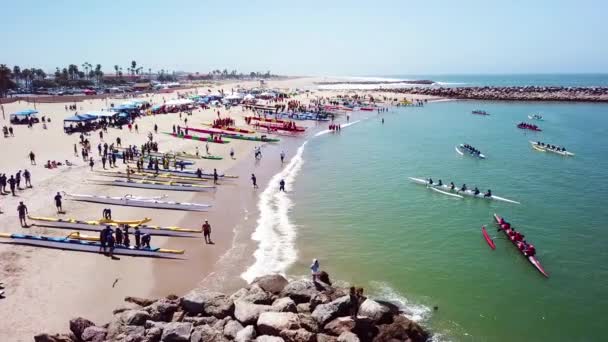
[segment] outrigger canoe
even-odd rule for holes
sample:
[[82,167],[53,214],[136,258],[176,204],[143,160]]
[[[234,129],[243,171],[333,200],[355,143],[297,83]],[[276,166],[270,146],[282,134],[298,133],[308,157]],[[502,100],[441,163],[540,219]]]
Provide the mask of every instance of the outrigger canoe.
[[165,134],[170,135],[177,138],[189,140],[199,141],[204,142],[222,144],[226,144],[230,142],[226,140],[215,140],[210,137],[202,137],[190,135],[187,135],[183,134],[179,135],[175,133],[164,132]]
[[466,154],[476,158],[483,159],[485,159],[486,158],[484,154],[480,153],[479,154],[475,153],[469,149],[468,149],[463,145],[465,144],[462,144],[455,146],[455,149],[458,154],[462,155]]
[[38,222],[33,225],[39,226],[63,229],[90,231],[94,231],[99,232],[109,225],[113,227],[123,226],[127,226],[131,229],[138,228],[142,234],[147,233],[151,235],[160,236],[194,238],[200,237],[201,230],[182,228],[169,226],[165,227],[140,224],[129,224],[123,225],[111,223],[110,225],[97,220],[87,221],[72,219],[64,219],[48,217],[44,217],[28,216],[28,218]]
[[102,219],[96,220],[99,222],[105,224],[142,224],[150,222],[152,219],[147,217],[139,220],[120,220],[106,219]]
[[67,199],[71,200],[98,203],[128,206],[151,208],[196,211],[206,211],[212,205],[204,204],[183,202],[165,201],[153,199],[139,198],[128,195],[121,197],[115,197],[94,195],[82,194],[67,194],[66,192]]
[[538,142],[530,141],[529,141],[533,148],[539,151],[547,152],[551,152],[559,155],[566,156],[574,156],[575,154],[571,152],[567,151],[558,151],[555,149],[547,148],[547,145],[539,145]]
[[440,186],[437,184],[429,184],[428,180],[411,177],[407,177],[412,181],[418,184],[425,185],[431,188],[437,188],[449,193],[467,196],[476,198],[481,199],[492,200],[510,203],[516,204],[520,204],[519,202],[494,195],[490,196],[486,196],[482,193],[475,195],[474,191],[471,190],[461,191],[457,188],[451,190],[449,185],[444,184]]
[[[170,170],[163,170],[159,172],[162,173],[169,175],[176,175],[184,177],[198,177],[195,171],[177,170],[174,169]],[[218,177],[221,178],[238,178],[238,176],[226,175],[222,173],[218,173]],[[201,177],[208,177],[212,178],[213,177],[213,173],[208,173],[203,172]],[[153,172],[147,171],[147,173],[152,173],[153,175]]]
[[[19,234],[14,234],[0,233],[0,237],[9,241],[2,241],[2,243],[41,247],[65,250],[77,251],[95,253],[103,253],[105,252],[100,243],[91,241],[87,241],[66,237],[52,237],[31,235]],[[154,247],[148,248],[136,248],[133,246],[128,247],[119,245],[116,245],[113,251],[114,255],[136,256],[175,259],[182,259],[179,255],[184,254],[184,250],[177,250],[158,248]],[[107,247],[106,251],[110,251]]]
[[104,185],[136,188],[151,189],[175,191],[199,192],[213,190],[215,186],[206,185],[190,184],[170,182],[162,182],[143,180],[116,179],[111,181],[97,180],[93,180],[94,183],[100,185]]
[[[509,236],[510,229],[501,229],[503,228],[499,229],[504,232],[507,238],[528,261],[542,274],[546,277],[549,277],[538,259],[534,256],[529,256],[524,252],[519,249],[516,241],[512,240]],[[499,215],[495,214],[494,215],[494,219],[496,223],[496,224],[500,225],[502,219]]]
[[158,175],[148,172],[134,172],[129,175],[125,172],[117,171],[118,172],[106,171],[95,171],[95,173],[102,176],[111,177],[121,178],[142,179],[161,179],[164,181],[173,181],[183,183],[193,183],[206,182],[210,180],[207,178],[199,178],[187,177],[173,176],[166,174],[159,173]]
[[209,129],[189,128],[189,130],[194,132],[201,133],[214,134],[218,134],[224,137],[232,139],[251,141],[262,142],[277,142],[281,140],[274,138],[270,138],[262,136],[261,137],[251,136],[246,136],[242,134],[232,133],[226,133],[219,131]]
[[251,134],[255,133],[255,131],[247,129],[230,126],[214,126],[213,124],[207,123],[201,123],[205,126],[211,127],[217,129],[230,132],[234,132],[247,134]]

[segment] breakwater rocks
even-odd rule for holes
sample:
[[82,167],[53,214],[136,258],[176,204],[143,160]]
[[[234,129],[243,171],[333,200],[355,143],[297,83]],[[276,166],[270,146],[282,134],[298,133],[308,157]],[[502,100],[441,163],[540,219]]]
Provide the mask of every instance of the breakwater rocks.
[[390,80],[382,81],[368,81],[362,80],[360,81],[322,81],[314,82],[314,84],[319,85],[335,85],[339,84],[358,85],[363,85],[386,84],[402,84],[423,85],[431,85],[436,83],[431,80],[402,80],[388,81]]
[[459,99],[492,100],[523,101],[555,101],[578,102],[608,102],[608,87],[552,87],[525,86],[521,87],[417,87],[393,89],[375,89],[376,91],[409,94],[430,95],[444,98]]
[[345,342],[368,341],[377,342],[400,341],[421,342],[429,339],[429,334],[418,324],[404,317],[394,305],[359,296],[351,296],[348,290],[331,286],[327,276],[326,281],[297,280],[290,282],[280,275],[269,275],[258,278],[250,285],[231,295],[200,289],[193,290],[182,297],[171,296],[156,300],[150,300],[127,297],[123,306],[114,310],[113,319],[107,324],[98,326],[85,318],[74,318],[69,323],[70,333],[52,335],[43,333],[34,337],[36,342],[99,342],[108,341],[153,342],[159,341],[168,342],[246,341],[265,342]]

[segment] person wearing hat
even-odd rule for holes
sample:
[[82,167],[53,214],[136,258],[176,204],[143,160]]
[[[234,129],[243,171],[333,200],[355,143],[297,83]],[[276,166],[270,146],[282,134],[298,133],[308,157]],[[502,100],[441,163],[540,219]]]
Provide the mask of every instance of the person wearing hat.
[[202,225],[204,237],[205,239],[205,243],[208,244],[212,243],[210,236],[211,232],[211,226],[208,222],[208,220],[205,220],[205,223]]

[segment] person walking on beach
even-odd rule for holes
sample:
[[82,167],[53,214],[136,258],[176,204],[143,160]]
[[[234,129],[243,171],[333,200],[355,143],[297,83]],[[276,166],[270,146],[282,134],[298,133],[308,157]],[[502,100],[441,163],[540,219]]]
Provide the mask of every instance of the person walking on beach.
[[218,184],[218,180],[219,176],[216,169],[214,168],[213,174],[214,184],[216,185]]
[[92,156],[89,161],[90,170],[92,171],[93,170],[94,162]]
[[15,177],[17,189],[20,190],[22,189],[20,185],[21,181],[21,170],[20,170],[16,173]]
[[235,153],[233,148],[231,146],[230,153],[231,160],[232,159],[234,160],[235,159],[234,156]]
[[56,207],[57,209],[57,213],[63,213],[62,206],[62,197],[60,193],[61,192],[57,192],[57,193],[54,198]]
[[284,162],[285,154],[283,150],[280,154],[280,158],[282,165]]
[[8,131],[9,129],[9,133],[11,137],[14,137],[14,133],[13,128],[12,126],[9,126]]
[[209,155],[209,146],[207,142],[205,145],[206,150],[206,154]]
[[28,210],[26,206],[23,202],[20,202],[17,208],[19,218],[20,222],[22,228],[27,227],[28,227],[26,220],[26,214],[28,214]]
[[32,150],[29,154],[30,161],[31,165],[36,165],[35,156],[34,152]]
[[25,183],[26,187],[31,188],[32,188],[31,179],[31,174],[26,168],[23,175],[24,175]]
[[257,180],[256,176],[252,172],[251,178],[253,186],[254,189],[258,189]]
[[102,166],[105,171],[106,167],[106,155],[103,155],[101,159],[102,163]]
[[154,126],[154,131],[156,135],[158,132],[158,127],[156,123]]
[[6,192],[7,178],[5,174],[1,174],[0,177],[0,190],[1,194],[5,194]]
[[134,232],[135,242],[135,246],[138,250],[141,246],[141,235],[142,235],[141,231],[140,231],[138,226],[136,226]]
[[280,185],[279,190],[285,192],[285,183],[284,179],[281,179],[280,183],[278,184]]
[[209,220],[205,220],[205,222],[202,226],[205,242],[206,244],[210,244],[212,243],[210,235],[211,235],[211,226],[208,221]]
[[13,175],[12,174],[8,180],[8,182],[12,195],[12,196],[16,196],[15,191],[16,181]]
[[317,281],[320,271],[320,265],[318,259],[314,258],[310,267],[311,271],[312,281],[315,282]]

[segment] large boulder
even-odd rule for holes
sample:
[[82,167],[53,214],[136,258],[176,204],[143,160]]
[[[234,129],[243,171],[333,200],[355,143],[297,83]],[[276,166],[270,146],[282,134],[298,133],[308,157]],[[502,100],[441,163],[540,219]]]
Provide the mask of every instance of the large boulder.
[[289,283],[286,278],[279,274],[270,274],[272,275],[267,275],[256,278],[252,283],[257,285],[265,291],[271,293],[275,294],[279,294],[285,287]]
[[302,313],[311,313],[311,311],[312,311],[309,303],[299,303],[301,304],[297,304],[297,312]]
[[390,310],[388,307],[368,298],[359,306],[358,315],[365,316],[376,322],[381,324],[386,323],[390,323],[392,319],[392,315]]
[[207,290],[205,289],[196,289],[191,291],[182,298],[182,307],[190,314],[195,315],[200,314],[222,318],[232,315],[234,308],[234,303],[228,297],[221,293]]
[[255,329],[253,325],[248,325],[248,326],[240,330],[236,335],[234,339],[237,342],[252,342],[254,341],[256,337],[256,333]]
[[171,322],[166,324],[163,330],[161,341],[166,342],[186,342],[190,341],[190,339],[193,327],[191,323],[179,322]]
[[309,307],[311,311],[315,311],[314,310],[318,305],[322,304],[326,304],[332,301],[332,300],[328,294],[323,292],[319,292],[321,293],[317,293],[312,296],[309,302]]
[[321,271],[318,276],[320,281],[331,286],[332,284],[331,279],[330,281],[329,275],[327,272],[323,271]]
[[132,326],[126,325],[123,330],[122,334],[117,337],[116,340],[128,342],[136,342],[143,341],[145,337],[145,328],[142,326]]
[[224,336],[225,336],[231,339],[235,339],[238,332],[245,328],[237,321],[235,320],[230,320],[224,325],[223,332]]
[[129,296],[124,298],[124,301],[136,304],[142,307],[144,307],[152,304],[156,301],[155,300],[147,299],[146,298],[134,297]]
[[302,328],[295,330],[284,330],[280,332],[280,337],[284,339],[287,342],[316,342],[316,335]]
[[312,317],[321,325],[323,326],[330,321],[337,317],[342,316],[349,315],[351,307],[350,296],[343,296],[327,304],[321,304],[316,307],[312,313]]
[[157,342],[161,341],[163,330],[160,328],[156,327],[152,327],[152,328],[146,330],[145,335],[145,340],[142,342]]
[[257,330],[260,334],[264,335],[268,335],[279,336],[280,332],[284,330],[294,329],[298,329],[301,327],[298,315],[293,313],[287,312],[264,312],[259,316],[257,323]]
[[224,337],[222,332],[212,328],[212,327],[205,325],[201,325],[203,326],[196,327],[192,333],[191,337],[190,342],[225,342],[230,341]]
[[337,342],[360,342],[360,339],[354,333],[350,332],[344,332],[337,338]]
[[85,328],[81,336],[82,341],[89,342],[104,342],[106,339],[107,331],[108,330],[102,327],[93,326],[92,326]]
[[165,329],[163,328],[168,324],[165,322],[160,322],[149,320],[145,322],[144,327],[146,329],[158,328],[161,330]]
[[378,325],[379,333],[374,339],[373,342],[391,342],[395,340],[404,341],[409,340],[413,342],[424,342],[429,338],[428,333],[419,325],[403,316],[396,316],[391,324]]
[[168,322],[172,320],[174,313],[178,310],[179,306],[179,302],[175,300],[171,300],[163,298],[144,308],[144,310],[150,314],[151,320]]
[[212,316],[207,316],[209,317],[186,317],[181,321],[184,322],[189,322],[193,324],[193,326],[206,325],[214,325],[218,320],[218,319]]
[[337,337],[329,335],[323,334],[316,334],[317,342],[337,342]]
[[298,313],[298,319],[299,317],[301,327],[311,332],[315,332],[315,333],[319,331],[319,324],[313,319],[309,313]]
[[261,304],[268,305],[272,303],[275,297],[271,293],[267,292],[260,287],[256,284],[253,284],[248,290],[246,294],[238,299],[240,300],[256,304]]
[[290,312],[297,313],[297,308],[295,303],[292,299],[288,297],[283,297],[285,298],[280,298],[276,300],[272,303],[272,311],[283,312]]
[[256,342],[285,342],[283,338],[275,336],[263,335],[262,336],[258,336],[255,341]]
[[327,291],[331,289],[330,286],[321,282],[314,282],[311,280],[305,279],[301,279],[303,280],[298,280],[288,283],[283,289],[281,293],[281,297],[289,297],[297,303],[302,303],[309,302],[312,296],[319,292],[323,291]]
[[137,326],[144,325],[146,321],[150,319],[150,315],[148,312],[141,310],[128,310],[130,311],[126,311],[121,314],[121,319],[124,324]]
[[325,324],[324,328],[324,332],[333,335],[337,336],[341,335],[344,331],[351,331],[354,329],[356,324],[354,319],[348,316],[344,317],[339,317]]
[[91,321],[81,317],[77,318],[71,319],[69,322],[69,327],[71,332],[76,336],[77,340],[82,340],[82,335],[85,329],[92,326],[96,325]]
[[374,337],[378,334],[378,329],[377,325],[374,321],[367,317],[358,317],[356,320],[356,324],[354,328],[351,332],[357,335],[361,341],[372,341]]
[[259,317],[263,312],[267,312],[272,310],[272,307],[268,305],[262,305],[254,304],[238,300],[235,304],[234,316],[238,321],[245,325],[254,324],[256,323]]
[[120,305],[120,306],[113,310],[113,314],[117,314],[121,313],[125,311],[132,310],[138,310],[142,309],[142,306],[138,304],[130,302],[125,302]]

